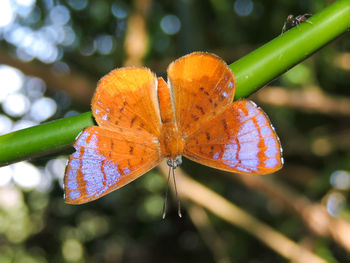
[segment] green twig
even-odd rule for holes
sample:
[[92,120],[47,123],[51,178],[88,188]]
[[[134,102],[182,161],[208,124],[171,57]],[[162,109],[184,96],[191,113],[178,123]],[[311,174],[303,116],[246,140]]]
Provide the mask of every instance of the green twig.
[[[306,58],[350,28],[350,0],[339,0],[321,12],[313,16],[308,20],[312,23],[305,22],[273,40],[230,65],[230,67],[235,74],[237,82],[237,89],[235,99],[245,97],[262,87],[292,67]],[[74,139],[83,128],[94,125],[91,113],[87,112],[76,116],[59,120],[0,136],[0,166],[6,165],[14,162],[50,153],[59,151],[73,143]]]
[[236,76],[237,84],[236,98],[246,97],[258,89],[262,87],[311,55],[319,49],[342,34],[350,28],[350,0],[341,0],[336,2],[319,13],[314,15],[305,22],[301,24],[269,42],[230,65],[230,67]]
[[91,112],[87,112],[82,114],[75,116],[50,122],[48,123],[25,129],[0,136],[0,144],[1,148],[0,155],[0,167],[20,160],[32,158],[46,154],[59,151],[71,145],[75,138],[83,128],[94,125],[94,123]]

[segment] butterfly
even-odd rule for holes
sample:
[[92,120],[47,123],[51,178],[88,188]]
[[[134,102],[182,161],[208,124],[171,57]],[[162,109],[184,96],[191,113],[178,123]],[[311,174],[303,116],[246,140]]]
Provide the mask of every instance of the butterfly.
[[74,144],[75,152],[70,155],[64,179],[65,203],[82,204],[99,198],[129,183],[149,171],[166,157],[170,166],[174,168],[180,165],[182,156],[204,165],[231,172],[246,174],[267,174],[278,170],[283,166],[282,150],[278,137],[266,114],[254,102],[242,99],[233,102],[236,84],[234,75],[225,62],[213,53],[194,52],[172,62],[167,69],[168,81],[158,77],[147,68],[141,67],[131,67],[115,69],[100,80],[92,101],[92,113],[98,125],[86,128],[78,136]]
[[282,33],[281,34],[285,33],[285,32],[294,27],[299,25],[300,24],[304,22],[307,22],[311,24],[313,23],[307,19],[313,15],[309,14],[303,14],[305,15],[300,15],[295,17],[294,15],[288,15],[288,16],[284,25],[282,29]]

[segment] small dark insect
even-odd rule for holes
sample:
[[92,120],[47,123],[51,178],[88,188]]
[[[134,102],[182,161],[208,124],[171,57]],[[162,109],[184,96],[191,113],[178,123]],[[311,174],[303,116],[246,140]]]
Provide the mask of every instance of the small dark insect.
[[312,24],[312,22],[307,20],[313,15],[309,14],[303,14],[305,15],[300,15],[295,17],[294,15],[289,15],[286,20],[282,29],[282,34],[289,30],[290,29],[304,22],[308,22],[308,23]]

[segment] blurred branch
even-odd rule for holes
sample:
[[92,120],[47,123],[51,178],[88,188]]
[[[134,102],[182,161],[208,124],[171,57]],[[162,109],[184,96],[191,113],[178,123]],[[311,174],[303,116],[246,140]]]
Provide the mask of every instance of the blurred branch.
[[[229,66],[235,74],[237,82],[237,87],[235,99],[247,96],[278,76],[338,36],[347,30],[350,26],[350,0],[339,0],[318,14],[309,19],[313,24],[304,23],[280,36],[235,62]],[[2,147],[4,150],[0,160],[1,164],[12,162],[37,155],[37,151],[24,150],[20,148],[26,147],[27,144],[22,145],[18,143],[16,144],[18,156],[10,155],[6,156],[7,148]],[[54,146],[53,148],[45,147],[47,152],[57,151],[61,146],[54,143],[51,141],[57,141],[58,134],[46,130],[47,134],[42,134],[42,139],[40,143]],[[75,126],[69,131],[69,126],[65,127],[64,132],[66,134],[70,133],[70,138],[75,138],[78,134],[77,130],[90,126],[94,121],[85,116],[78,121],[80,126]],[[29,140],[33,139],[32,144],[37,143],[37,136],[32,136],[27,139]],[[1,141],[11,140],[11,135],[4,138],[0,138]],[[66,85],[70,87],[72,84],[66,79]],[[64,120],[60,120],[62,125],[64,125]],[[6,142],[8,147],[12,142]],[[40,149],[40,154],[44,153]],[[16,151],[14,147],[11,148]]]
[[259,91],[254,97],[259,101],[265,104],[276,106],[282,106],[294,108],[300,110],[322,113],[323,114],[330,114],[346,116],[350,116],[350,99],[343,97],[337,97],[328,95],[317,87],[310,87],[310,86],[302,89],[294,90],[288,90],[282,87],[269,87],[265,89]]
[[[246,231],[276,252],[285,258],[293,262],[298,262],[302,263],[306,262],[310,263],[323,262],[327,262],[311,252],[275,230],[233,204],[208,188],[191,179],[184,173],[182,169],[178,168],[176,171],[176,177],[178,188],[178,192],[181,197],[189,200],[207,209],[217,216],[230,223]],[[164,161],[159,166],[159,167],[163,175],[167,176],[168,167]]]
[[343,70],[350,71],[350,53],[341,53],[337,55],[336,56],[334,62],[335,66]]
[[50,69],[52,65],[46,65],[37,61],[28,62],[24,62],[11,56],[7,54],[5,50],[0,49],[0,63],[8,65],[19,69],[25,74],[35,76],[43,79],[48,87],[53,89],[66,91],[73,99],[83,105],[89,105],[96,85],[94,81],[89,80],[85,77],[75,73],[69,74],[56,74]]
[[220,263],[230,263],[230,258],[227,249],[227,247],[224,241],[210,224],[210,222],[205,210],[202,207],[195,204],[187,206],[188,213],[193,223],[202,237],[208,248],[213,255],[215,262]]
[[246,176],[229,174],[249,187],[254,189],[281,205],[281,207],[285,207],[298,214],[311,231],[318,235],[326,237],[332,237],[334,241],[344,247],[349,253],[350,249],[350,222],[337,218],[331,216],[327,211],[326,207],[320,204],[313,203],[305,197],[295,192],[288,186],[274,180],[268,176]]
[[127,29],[125,43],[125,49],[127,57],[125,61],[124,66],[143,66],[143,59],[146,53],[148,44],[149,37],[146,28],[146,23],[145,19],[148,13],[152,0],[134,0],[134,5],[136,9],[134,13],[128,18]]

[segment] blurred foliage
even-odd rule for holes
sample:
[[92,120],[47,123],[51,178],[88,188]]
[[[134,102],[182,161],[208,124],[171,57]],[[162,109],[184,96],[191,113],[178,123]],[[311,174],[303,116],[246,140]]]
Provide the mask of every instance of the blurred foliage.
[[[94,83],[111,69],[123,66],[133,57],[139,58],[130,45],[146,45],[140,62],[149,67],[159,75],[164,75],[167,65],[174,59],[192,51],[198,50],[216,53],[229,63],[251,51],[280,34],[286,17],[291,14],[317,13],[333,1],[291,1],[213,0],[209,1],[189,0],[170,1],[54,0],[23,1],[34,4],[28,15],[17,15],[14,24],[36,31],[53,24],[53,10],[58,7],[59,20],[68,13],[68,20],[63,24],[58,21],[57,31],[64,30],[64,40],[53,42],[58,54],[51,62],[36,56],[5,37],[16,29],[0,32],[0,55],[7,54],[22,59],[18,67],[22,71],[21,64],[31,63],[31,68],[43,64],[53,74],[82,76]],[[177,218],[175,202],[170,200],[170,210],[166,220],[160,220],[166,182],[158,171],[154,170],[127,186],[94,202],[79,206],[64,205],[61,188],[64,165],[52,165],[52,160],[65,160],[57,155],[32,160],[44,176],[52,177],[54,182],[44,189],[24,189],[12,182],[0,188],[0,262],[217,262],[186,210],[188,204],[184,203],[183,219]],[[350,115],[329,113],[315,110],[308,110],[308,106],[272,105],[258,98],[263,89],[253,96],[267,113],[275,126],[283,145],[286,164],[275,179],[288,185],[302,196],[325,206],[333,216],[349,220],[349,187],[344,182],[350,175]],[[350,262],[349,253],[333,240],[311,232],[300,218],[271,199],[217,171],[185,160],[182,168],[195,179],[201,182],[288,237],[310,249],[330,262]],[[320,90],[333,98],[345,98],[350,96],[349,81],[350,77],[349,60],[340,60],[349,52],[350,37],[344,36],[321,50],[306,61],[291,70],[269,85],[281,86],[289,92],[304,90]],[[224,242],[224,248],[231,262],[285,262],[285,259],[242,230],[209,214],[209,225]],[[65,117],[78,112],[89,111],[89,102],[83,103],[71,96],[69,87],[63,91],[47,85],[45,95],[54,99],[58,108],[52,119]],[[127,43],[128,23],[135,14],[139,14],[145,23],[146,41],[141,43],[134,39]],[[47,29],[47,34],[55,34],[55,29]],[[14,121],[19,121],[20,117],[10,117]],[[343,177],[339,177],[339,171],[343,171]],[[22,1],[11,0],[11,4]],[[1,108],[0,113],[6,115]]]

